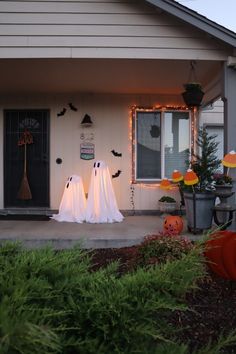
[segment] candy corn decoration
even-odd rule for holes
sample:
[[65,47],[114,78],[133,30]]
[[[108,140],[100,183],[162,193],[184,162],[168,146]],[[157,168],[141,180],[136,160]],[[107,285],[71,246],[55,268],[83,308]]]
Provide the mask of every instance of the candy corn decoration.
[[177,183],[183,180],[183,176],[181,172],[177,170],[174,170],[172,174],[172,181],[175,183]]
[[230,168],[235,168],[236,166],[236,152],[233,150],[231,151],[227,154],[224,157],[222,161],[223,166]]
[[188,169],[184,177],[184,183],[187,185],[193,185],[198,183],[199,181],[198,177],[195,172],[191,169]]
[[170,189],[171,188],[171,184],[169,180],[166,178],[165,178],[161,181],[160,186],[160,188],[166,190],[166,189]]

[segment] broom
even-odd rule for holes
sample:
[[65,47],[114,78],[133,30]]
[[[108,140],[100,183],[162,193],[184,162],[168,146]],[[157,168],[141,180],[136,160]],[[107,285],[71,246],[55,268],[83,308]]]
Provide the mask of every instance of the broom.
[[27,176],[27,144],[29,144],[33,143],[32,135],[27,131],[26,130],[23,134],[23,137],[19,140],[18,145],[19,146],[24,145],[24,168],[23,177],[21,181],[20,187],[17,195],[17,199],[25,200],[29,200],[32,199],[32,195],[29,184]]

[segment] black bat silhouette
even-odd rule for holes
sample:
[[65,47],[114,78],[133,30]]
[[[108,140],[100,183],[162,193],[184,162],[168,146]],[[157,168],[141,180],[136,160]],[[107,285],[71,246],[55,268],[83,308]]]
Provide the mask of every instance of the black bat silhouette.
[[58,118],[59,116],[63,116],[65,114],[66,110],[66,108],[63,108],[63,110],[61,112],[57,113]]
[[117,157],[121,157],[122,155],[122,153],[120,153],[116,152],[114,149],[111,151],[113,155]]
[[120,176],[118,175],[120,175],[122,171],[120,170],[118,170],[113,176],[112,174],[112,178],[116,178]]
[[71,110],[76,111],[77,111],[77,109],[72,103],[68,103],[69,106]]

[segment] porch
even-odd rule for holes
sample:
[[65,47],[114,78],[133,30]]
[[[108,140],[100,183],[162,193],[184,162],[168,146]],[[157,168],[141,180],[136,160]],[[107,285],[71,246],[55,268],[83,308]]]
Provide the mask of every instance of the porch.
[[[110,224],[90,224],[86,223],[80,224],[76,223],[58,222],[54,220],[43,221],[21,220],[0,220],[0,242],[7,241],[21,241],[26,247],[33,248],[42,247],[50,243],[56,249],[70,248],[81,242],[83,248],[116,248],[127,247],[141,243],[143,239],[146,235],[156,234],[162,230],[163,222],[163,216],[157,215],[135,215],[133,216],[126,216],[123,222]],[[191,234],[187,231],[185,218],[184,220],[184,228],[182,235],[186,236],[192,240],[197,240],[201,238],[201,234],[195,235]]]

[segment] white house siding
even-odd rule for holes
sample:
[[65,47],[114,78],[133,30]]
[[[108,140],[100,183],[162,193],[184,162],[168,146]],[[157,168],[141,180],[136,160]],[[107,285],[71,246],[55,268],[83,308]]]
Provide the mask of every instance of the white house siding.
[[[176,19],[156,10],[142,1],[116,0],[108,1],[104,0],[80,1],[37,0],[33,1],[0,1],[0,58],[64,58],[161,59],[202,60],[217,61],[226,60],[228,55],[232,55],[229,48]],[[16,95],[0,96],[0,171],[0,208],[3,208],[3,109],[34,109],[41,108],[50,110],[50,208],[58,209],[66,178],[73,173],[82,175],[87,194],[93,162],[80,160],[80,136],[82,132],[89,134],[94,132],[95,157],[106,161],[112,175],[119,169],[123,172],[113,183],[119,208],[123,210],[132,209],[130,185],[132,171],[130,131],[130,109],[132,105],[152,107],[157,104],[178,104],[180,97],[145,95],[140,91],[140,95],[115,95],[92,93],[94,94],[79,94],[75,87],[72,94],[50,94],[35,92],[34,96],[26,93],[24,97],[19,91]],[[136,210],[157,209],[157,201],[163,193],[156,185],[135,185],[134,204]],[[82,129],[80,123],[85,113],[89,114],[94,122],[93,128]],[[64,116],[58,118],[57,114],[70,101],[78,108],[77,112],[68,110]],[[112,149],[122,153],[122,158],[115,157],[111,154]],[[55,164],[59,156],[63,161],[62,165]]]
[[225,60],[231,54],[227,47],[208,37],[202,32],[194,29],[173,17],[162,12],[142,1],[121,0],[113,1],[95,0],[82,1],[78,0],[70,1],[34,0],[36,1],[0,1],[0,58],[71,58],[151,58],[167,59],[172,58],[189,60],[193,59],[212,60]]
[[[0,208],[3,208],[3,109],[37,109],[41,108],[50,110],[50,206],[53,210],[58,208],[66,179],[70,174],[78,174],[82,176],[86,194],[88,191],[90,176],[94,160],[86,161],[80,159],[80,133],[87,135],[94,134],[95,154],[95,159],[105,160],[108,165],[112,175],[119,169],[123,172],[118,178],[112,180],[119,208],[123,210],[128,210],[132,209],[131,200],[130,184],[132,173],[132,164],[130,132],[130,109],[134,104],[142,106],[151,106],[158,103],[163,104],[167,104],[170,100],[174,102],[174,97],[166,97],[145,95],[88,95],[80,95],[34,96],[0,97],[0,105],[2,109],[0,112],[0,167]],[[157,210],[157,200],[164,194],[157,185],[135,185],[134,202],[136,210]],[[81,128],[80,123],[85,113],[90,115],[94,123],[93,127],[87,128]],[[78,108],[78,112],[67,110],[65,115],[61,117],[57,117],[57,113],[61,111],[62,107],[66,106],[67,102],[73,102],[73,105]],[[114,157],[111,152],[112,149],[122,153],[122,157]],[[63,160],[62,165],[55,164],[58,157]],[[168,193],[174,197],[175,192]],[[176,196],[178,199],[178,192]]]
[[200,125],[209,124],[223,124],[224,117],[223,116],[224,109],[222,100],[218,100],[215,102],[210,106],[200,112]]

